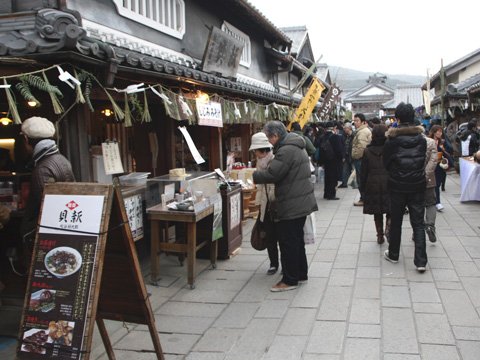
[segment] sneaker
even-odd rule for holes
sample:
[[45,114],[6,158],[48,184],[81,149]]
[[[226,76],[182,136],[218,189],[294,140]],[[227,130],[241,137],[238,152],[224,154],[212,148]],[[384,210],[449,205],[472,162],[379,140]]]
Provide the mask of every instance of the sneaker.
[[354,206],[364,206],[364,204],[363,200],[359,200],[359,201],[353,203]]
[[435,243],[437,241],[436,237],[435,228],[432,226],[426,226],[426,229],[425,229],[428,236],[430,242]]
[[426,271],[426,267],[424,266],[417,266],[417,271],[420,273],[424,273]]
[[272,275],[276,273],[278,269],[277,267],[272,266],[267,270],[267,274],[270,275]]
[[299,280],[298,281],[299,284],[303,284],[308,282],[308,277],[307,279],[303,279]]
[[292,290],[296,289],[299,286],[297,285],[289,285],[284,283],[280,281],[274,286],[269,290],[272,292],[280,292]]
[[436,204],[436,207],[437,211],[442,212],[444,210],[444,206],[440,203]]
[[398,263],[398,260],[391,259],[389,256],[389,251],[387,250],[385,250],[384,254],[384,258],[388,261],[392,263]]

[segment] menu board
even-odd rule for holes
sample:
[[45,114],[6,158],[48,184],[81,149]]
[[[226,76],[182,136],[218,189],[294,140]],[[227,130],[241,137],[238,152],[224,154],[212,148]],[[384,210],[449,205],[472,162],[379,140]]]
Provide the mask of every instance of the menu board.
[[104,200],[104,196],[94,195],[45,195],[41,220],[33,255],[20,338],[19,350],[17,354],[18,359],[82,359],[83,342],[85,338],[87,311],[90,302],[92,278],[96,261],[98,240]]

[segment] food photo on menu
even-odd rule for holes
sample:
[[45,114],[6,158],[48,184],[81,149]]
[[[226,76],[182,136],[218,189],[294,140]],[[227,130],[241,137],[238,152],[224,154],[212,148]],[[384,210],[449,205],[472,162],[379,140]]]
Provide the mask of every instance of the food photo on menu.
[[42,289],[33,293],[32,293],[30,298],[29,305],[29,311],[37,311],[47,313],[55,308],[55,298],[56,290]]
[[48,336],[52,343],[58,345],[71,346],[73,338],[73,332],[75,324],[76,323],[63,320],[57,321],[50,321],[48,328]]
[[70,247],[63,246],[61,247],[57,247],[51,250],[46,254],[44,262],[46,268],[50,273],[58,278],[63,278],[72,275],[80,269],[82,262],[82,257],[79,252],[75,249]]
[[46,354],[46,349],[44,345],[48,342],[49,338],[47,330],[43,329],[33,328],[25,331],[22,343],[21,351],[39,354]]

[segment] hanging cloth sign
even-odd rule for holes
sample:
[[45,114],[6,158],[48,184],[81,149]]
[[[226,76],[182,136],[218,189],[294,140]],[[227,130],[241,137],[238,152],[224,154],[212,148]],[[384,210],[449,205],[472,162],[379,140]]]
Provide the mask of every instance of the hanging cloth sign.
[[306,94],[302,100],[294,115],[293,120],[290,122],[289,127],[290,128],[292,123],[298,122],[302,128],[306,123],[310,117],[313,110],[315,106],[320,98],[322,92],[325,88],[321,82],[316,78],[314,78]]
[[319,113],[321,118],[325,118],[330,114],[336,103],[338,99],[338,97],[341,91],[340,91],[338,87],[334,84],[335,85],[331,86],[328,92],[320,109]]
[[204,102],[200,100],[196,100],[196,104],[198,116],[198,124],[200,125],[216,127],[223,127],[222,111],[221,104],[217,102],[210,101],[208,102]]

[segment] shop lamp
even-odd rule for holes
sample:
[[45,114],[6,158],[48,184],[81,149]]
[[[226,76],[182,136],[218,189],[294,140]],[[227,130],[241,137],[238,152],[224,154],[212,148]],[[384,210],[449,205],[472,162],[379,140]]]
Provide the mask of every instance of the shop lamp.
[[203,92],[199,90],[198,90],[196,95],[196,99],[200,102],[203,103],[207,103],[211,100],[210,99],[208,94]]
[[102,110],[101,113],[105,115],[106,117],[110,117],[113,113],[113,111],[107,108],[107,109]]
[[0,124],[3,124],[1,125],[6,126],[14,122],[9,118],[7,117],[3,117],[1,118],[0,119]]
[[33,101],[27,101],[28,106],[33,107],[37,107],[38,105],[38,103],[37,102],[32,100]]

